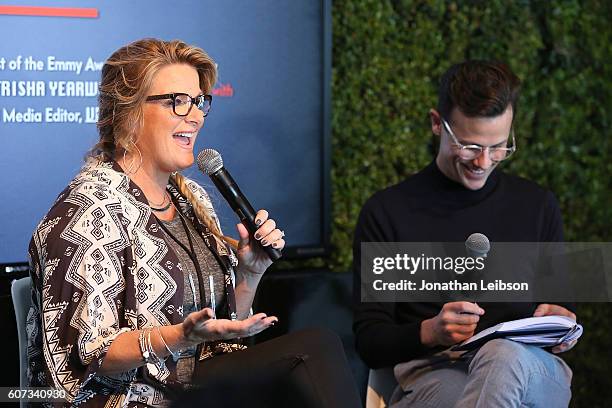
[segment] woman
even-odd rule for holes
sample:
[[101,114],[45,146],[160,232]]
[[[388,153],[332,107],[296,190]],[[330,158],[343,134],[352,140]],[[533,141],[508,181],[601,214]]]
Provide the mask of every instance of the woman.
[[251,336],[273,325],[277,317],[249,313],[258,281],[271,262],[261,246],[284,247],[283,233],[263,209],[256,214],[257,231],[252,239],[243,224],[237,226],[240,239],[235,248],[229,246],[205,190],[178,172],[194,164],[193,147],[212,103],[210,94],[216,78],[215,64],[204,51],[181,42],[143,39],[116,50],[103,67],[100,88],[99,143],[93,148],[83,169],[62,193],[34,233],[29,249],[34,291],[30,323],[30,386],[50,386],[65,390],[70,404],[93,406],[164,406],[175,392],[186,388],[192,382],[194,370],[206,371],[206,361],[224,357],[212,357],[244,348],[237,344],[217,341]]

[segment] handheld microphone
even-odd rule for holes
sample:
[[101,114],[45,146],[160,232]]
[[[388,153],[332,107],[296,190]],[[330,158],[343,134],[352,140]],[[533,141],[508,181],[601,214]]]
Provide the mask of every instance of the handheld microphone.
[[[486,258],[491,248],[490,242],[487,236],[481,233],[473,233],[465,240],[465,245],[466,251],[468,256],[472,258]],[[476,305],[476,298],[478,294],[478,291],[472,293],[470,297],[472,302]],[[473,278],[477,279],[475,278],[481,274],[472,274]],[[473,314],[468,312],[460,312],[463,314]]]
[[[197,163],[200,170],[208,175],[233,210],[238,216],[241,222],[244,224],[251,235],[255,233],[258,227],[255,223],[256,212],[251,205],[229,173],[223,166],[223,162],[220,154],[215,149],[204,149],[197,155]],[[262,247],[272,261],[278,260],[282,255],[281,251],[269,245],[269,246]]]
[[486,258],[491,248],[490,242],[487,236],[481,233],[473,233],[466,239],[465,245],[468,256],[475,258],[477,257]]

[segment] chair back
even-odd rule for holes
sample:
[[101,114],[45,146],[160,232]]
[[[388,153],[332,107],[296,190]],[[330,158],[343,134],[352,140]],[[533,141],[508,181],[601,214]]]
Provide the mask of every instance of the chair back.
[[28,386],[27,381],[27,346],[26,323],[28,314],[31,304],[31,277],[26,277],[24,278],[14,280],[11,285],[11,294],[16,318],[18,337],[19,350],[20,368],[20,387],[23,388]]

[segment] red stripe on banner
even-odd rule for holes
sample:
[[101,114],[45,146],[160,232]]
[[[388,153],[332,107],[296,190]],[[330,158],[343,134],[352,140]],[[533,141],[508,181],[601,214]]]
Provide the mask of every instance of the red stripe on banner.
[[75,18],[98,18],[100,12],[95,8],[76,8],[54,7],[24,6],[12,6],[0,5],[0,15],[36,16],[68,17]]

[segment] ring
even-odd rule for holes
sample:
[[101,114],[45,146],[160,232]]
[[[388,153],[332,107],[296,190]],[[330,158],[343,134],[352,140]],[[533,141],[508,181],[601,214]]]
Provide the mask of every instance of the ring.
[[280,238],[282,238],[286,235],[285,234],[283,230],[280,230],[281,236],[280,234]]

